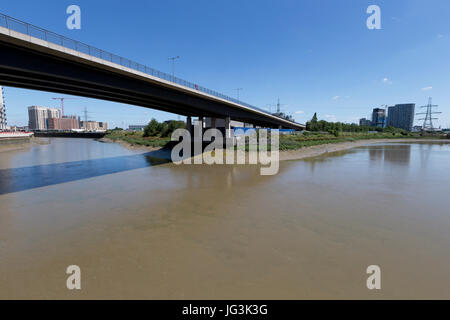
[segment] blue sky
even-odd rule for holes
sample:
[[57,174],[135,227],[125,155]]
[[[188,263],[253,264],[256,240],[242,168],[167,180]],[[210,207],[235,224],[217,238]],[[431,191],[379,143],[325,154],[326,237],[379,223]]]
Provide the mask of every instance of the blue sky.
[[[171,68],[167,57],[180,55],[174,68],[177,76],[231,96],[236,96],[235,88],[244,88],[240,93],[241,100],[263,108],[274,107],[279,96],[284,111],[293,115],[298,122],[306,122],[317,111],[319,118],[332,121],[355,122],[360,118],[369,116],[373,107],[412,102],[419,106],[426,105],[429,95],[442,113],[438,125],[450,128],[450,23],[448,16],[450,0],[420,0],[372,1],[358,0],[236,1],[232,0],[154,1],[83,0],[59,1],[50,0],[30,1],[2,1],[0,12],[169,73]],[[146,123],[152,116],[159,120],[176,119],[176,115],[144,108],[85,98],[65,101],[65,113],[81,115],[86,106],[91,119],[110,122],[110,126],[125,126]],[[9,124],[26,125],[28,120],[26,107],[30,105],[59,106],[58,102],[50,99],[61,95],[6,87],[5,92]],[[66,25],[66,7],[72,4],[80,5],[82,12],[82,30],[67,30]],[[366,28],[367,8],[371,3],[381,7],[381,30],[370,30]]]

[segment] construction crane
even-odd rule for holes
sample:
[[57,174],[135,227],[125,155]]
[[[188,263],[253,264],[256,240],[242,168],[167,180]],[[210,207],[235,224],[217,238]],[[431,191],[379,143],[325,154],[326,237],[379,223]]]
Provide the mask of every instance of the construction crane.
[[62,118],[64,115],[64,100],[71,99],[76,99],[78,98],[74,98],[60,97],[55,97],[51,99],[56,100],[60,100],[61,102]]

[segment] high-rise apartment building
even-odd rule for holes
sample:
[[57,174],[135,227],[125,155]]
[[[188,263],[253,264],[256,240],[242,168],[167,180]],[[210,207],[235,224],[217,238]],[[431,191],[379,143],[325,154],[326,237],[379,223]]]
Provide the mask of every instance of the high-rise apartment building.
[[48,118],[62,118],[62,114],[61,109],[51,108],[47,108],[48,116]]
[[388,116],[387,125],[397,128],[403,129],[407,131],[412,131],[414,121],[415,109],[415,104],[410,103],[408,104],[399,104],[392,106],[388,108]]
[[0,130],[6,130],[7,124],[6,111],[4,97],[3,87],[0,86]]
[[379,127],[384,128],[386,125],[386,110],[384,109],[378,108],[374,108],[372,114],[372,124],[370,124],[374,127]]
[[46,122],[47,122],[48,115],[47,108],[45,107],[33,106],[28,107],[29,122],[29,126],[30,130],[46,130],[47,126]]
[[49,128],[48,121],[49,118],[61,118],[62,114],[60,109],[36,106],[28,106],[29,122],[29,130],[46,130]]

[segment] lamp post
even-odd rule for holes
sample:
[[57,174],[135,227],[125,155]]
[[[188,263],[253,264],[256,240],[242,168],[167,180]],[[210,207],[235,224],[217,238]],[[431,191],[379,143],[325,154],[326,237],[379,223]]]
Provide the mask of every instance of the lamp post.
[[169,62],[171,59],[172,63],[172,76],[174,79],[174,64],[175,60],[180,58],[180,56],[175,56],[177,57],[170,57],[168,58]]
[[233,89],[237,91],[237,99],[239,102],[239,94],[242,89],[243,91],[243,88],[235,88],[237,89]]

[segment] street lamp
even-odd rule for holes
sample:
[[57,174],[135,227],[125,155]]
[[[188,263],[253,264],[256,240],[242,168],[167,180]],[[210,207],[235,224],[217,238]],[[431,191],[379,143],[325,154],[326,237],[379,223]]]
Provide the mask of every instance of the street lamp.
[[175,56],[177,57],[172,57],[168,58],[169,61],[172,60],[172,76],[174,79],[174,64],[175,60],[180,58],[180,56]]
[[243,88],[235,88],[237,89],[233,89],[237,91],[237,99],[239,102],[239,94],[240,90],[243,90]]

